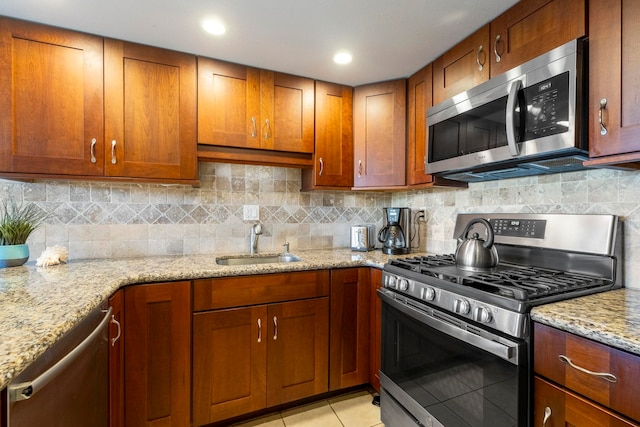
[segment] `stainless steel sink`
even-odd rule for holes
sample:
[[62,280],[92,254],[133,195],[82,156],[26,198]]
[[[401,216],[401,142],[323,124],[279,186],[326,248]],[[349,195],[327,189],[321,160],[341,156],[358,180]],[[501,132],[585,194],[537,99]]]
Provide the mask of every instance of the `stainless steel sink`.
[[216,259],[217,265],[236,266],[260,264],[273,263],[288,263],[301,261],[301,258],[292,254],[267,254],[263,255],[243,256],[222,257]]

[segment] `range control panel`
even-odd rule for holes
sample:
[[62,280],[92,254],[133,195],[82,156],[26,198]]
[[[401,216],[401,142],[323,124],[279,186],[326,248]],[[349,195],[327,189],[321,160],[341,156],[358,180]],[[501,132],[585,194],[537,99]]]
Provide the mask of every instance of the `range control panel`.
[[543,239],[545,234],[546,220],[504,219],[491,219],[490,222],[493,228],[495,235],[515,237],[522,237]]

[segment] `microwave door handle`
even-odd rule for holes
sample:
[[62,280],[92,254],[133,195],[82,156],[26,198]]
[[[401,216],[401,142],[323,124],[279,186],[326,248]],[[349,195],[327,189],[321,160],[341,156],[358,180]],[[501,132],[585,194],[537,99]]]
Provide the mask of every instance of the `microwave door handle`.
[[522,88],[522,80],[515,80],[511,86],[507,100],[506,111],[506,128],[507,142],[511,155],[515,157],[520,155],[520,150],[516,140],[515,134],[516,132],[514,118],[516,105],[518,98],[518,93]]

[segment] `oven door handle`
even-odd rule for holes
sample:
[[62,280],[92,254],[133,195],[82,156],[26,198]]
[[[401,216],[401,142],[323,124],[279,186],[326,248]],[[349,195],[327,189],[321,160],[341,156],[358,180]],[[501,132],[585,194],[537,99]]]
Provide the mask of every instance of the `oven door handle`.
[[447,321],[448,315],[439,312],[434,309],[434,313],[438,313],[437,317],[418,307],[397,300],[393,297],[387,294],[388,291],[380,288],[377,292],[382,301],[390,305],[405,314],[443,333],[461,340],[477,347],[513,364],[518,365],[520,354],[520,347],[522,344],[510,341],[502,337],[487,332],[492,339],[482,336],[461,328],[453,322],[465,323],[451,317],[452,323]]

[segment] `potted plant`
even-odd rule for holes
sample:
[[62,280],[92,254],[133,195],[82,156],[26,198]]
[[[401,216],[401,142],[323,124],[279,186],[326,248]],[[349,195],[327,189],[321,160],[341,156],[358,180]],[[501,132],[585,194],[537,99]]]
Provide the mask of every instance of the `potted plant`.
[[29,259],[29,248],[26,241],[30,234],[41,225],[43,221],[48,215],[44,212],[36,205],[32,203],[18,204],[12,200],[7,201],[3,201],[0,210],[0,268],[18,266],[23,264]]

